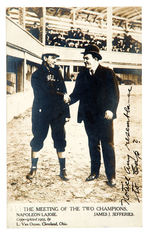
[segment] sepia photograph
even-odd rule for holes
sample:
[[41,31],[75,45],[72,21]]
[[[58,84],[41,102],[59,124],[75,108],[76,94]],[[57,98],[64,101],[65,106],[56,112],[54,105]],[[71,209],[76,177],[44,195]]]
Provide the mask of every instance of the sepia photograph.
[[142,182],[142,6],[93,6],[79,7],[75,6],[69,7],[48,6],[38,7],[6,7],[6,64],[7,144],[7,228],[21,228],[92,227],[142,227],[142,197],[143,193]]

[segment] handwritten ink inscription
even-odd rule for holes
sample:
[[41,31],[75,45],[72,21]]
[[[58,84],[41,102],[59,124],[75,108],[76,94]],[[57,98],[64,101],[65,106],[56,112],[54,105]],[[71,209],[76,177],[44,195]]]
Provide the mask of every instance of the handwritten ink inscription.
[[127,155],[126,166],[125,164],[124,169],[126,173],[124,182],[121,182],[121,188],[122,192],[124,192],[123,198],[121,200],[121,204],[125,203],[130,204],[129,202],[130,200],[130,192],[133,192],[138,202],[140,202],[138,194],[139,196],[140,192],[140,188],[139,185],[135,182],[134,181],[134,175],[138,175],[140,171],[139,170],[139,160],[141,160],[141,159],[140,155],[138,151],[133,151],[134,155],[135,156],[132,156],[128,154]]
[[124,166],[124,168],[127,174],[131,174],[132,173],[137,175],[139,172],[139,158],[141,161],[141,159],[140,155],[138,151],[133,151],[133,152],[135,156],[136,157],[130,156],[132,155],[127,154],[127,159],[126,166]]
[[124,166],[124,168],[125,174],[124,179],[121,183],[121,191],[123,192],[123,196],[121,199],[121,205],[126,204],[128,204],[129,205],[131,200],[130,195],[132,195],[133,194],[135,198],[139,203],[140,201],[140,197],[139,199],[140,191],[140,186],[138,185],[137,178],[140,172],[140,167],[141,157],[139,151],[132,148],[132,151],[131,148],[131,143],[134,144],[138,144],[141,142],[136,139],[132,139],[132,142],[131,139],[131,133],[130,128],[131,118],[130,114],[131,110],[131,103],[130,99],[132,88],[131,86],[128,90],[127,99],[128,97],[128,102],[126,107],[124,107],[124,111],[126,111],[122,114],[126,117],[125,139],[125,147],[127,148],[126,163]]
[[128,98],[128,103],[126,107],[124,107],[125,113],[124,111],[124,115],[127,119],[126,123],[125,136],[125,146],[127,147],[128,151],[129,149],[128,145],[130,144],[130,97],[132,89],[132,88],[131,86],[128,90],[128,96],[127,94]]

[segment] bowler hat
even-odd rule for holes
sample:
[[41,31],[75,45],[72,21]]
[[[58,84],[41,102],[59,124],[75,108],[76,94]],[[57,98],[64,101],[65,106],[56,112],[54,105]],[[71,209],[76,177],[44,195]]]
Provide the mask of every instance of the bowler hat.
[[86,47],[84,52],[81,53],[85,55],[87,54],[91,54],[96,57],[100,60],[102,59],[102,56],[100,54],[100,50],[98,46],[94,44],[91,44]]

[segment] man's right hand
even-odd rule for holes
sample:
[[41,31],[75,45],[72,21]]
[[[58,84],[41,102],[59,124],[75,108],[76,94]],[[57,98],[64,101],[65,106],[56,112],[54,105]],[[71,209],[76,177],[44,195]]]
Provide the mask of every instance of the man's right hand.
[[108,120],[111,120],[113,117],[113,113],[109,110],[108,109],[105,113],[105,114],[104,118]]
[[70,102],[70,98],[68,94],[64,94],[64,101],[65,103],[69,103]]

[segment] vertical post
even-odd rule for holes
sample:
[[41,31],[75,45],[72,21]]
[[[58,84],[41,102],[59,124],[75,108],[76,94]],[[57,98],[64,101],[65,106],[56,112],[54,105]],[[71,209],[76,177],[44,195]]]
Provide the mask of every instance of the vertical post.
[[129,20],[126,20],[125,25],[125,30],[128,31],[129,30],[128,21]]
[[73,72],[73,65],[70,65],[70,74],[74,73]]
[[24,53],[23,67],[23,86],[25,91],[26,87],[26,75],[27,69],[27,65],[26,60],[27,62],[26,57],[26,53]]
[[25,27],[25,7],[20,7],[19,10],[19,23],[24,29]]
[[73,12],[73,26],[75,26],[76,14],[75,9]]
[[108,53],[112,52],[112,7],[107,7],[107,52],[110,52]]
[[46,29],[45,31],[46,25],[46,7],[42,7],[40,17],[40,40],[44,45],[45,43],[45,39]]
[[24,78],[23,80],[24,73],[24,69],[23,62],[24,64],[23,60],[21,60],[18,62],[17,69],[17,92],[21,92],[24,91],[24,84],[23,82]]

